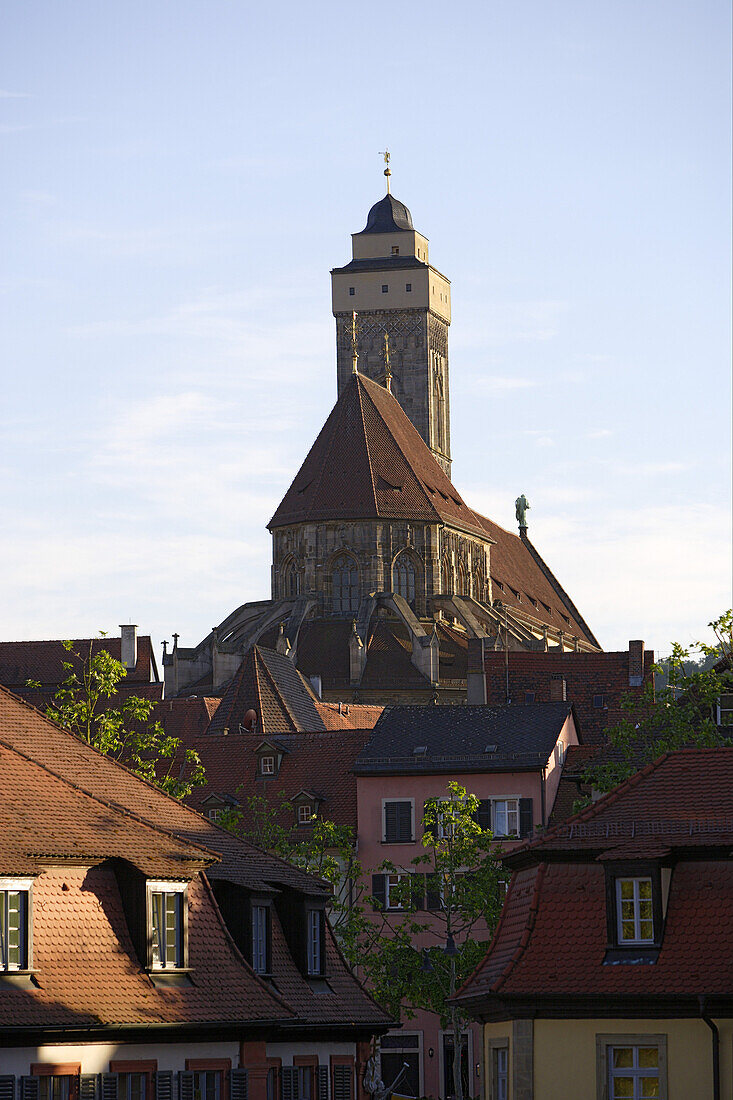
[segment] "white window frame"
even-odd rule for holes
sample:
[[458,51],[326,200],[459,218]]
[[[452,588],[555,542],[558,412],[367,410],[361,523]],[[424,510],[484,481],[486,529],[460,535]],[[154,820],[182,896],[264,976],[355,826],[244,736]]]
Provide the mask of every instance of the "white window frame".
[[312,803],[302,803],[297,806],[297,821],[298,825],[306,825],[310,824],[314,815]]
[[267,754],[260,757],[260,774],[265,775],[274,775],[276,772],[276,757],[272,754]]
[[[382,799],[382,842],[391,844],[410,843],[414,843],[415,839],[415,802],[414,798],[409,798],[391,797]],[[387,841],[386,814],[386,808],[387,804],[396,803],[408,803],[409,801],[411,808],[411,832],[410,839],[405,841]]]
[[[520,796],[508,796],[510,797],[491,798],[491,818],[493,835],[497,837],[506,837],[519,836],[520,830]],[[505,832],[500,832],[497,827],[497,805],[503,805],[506,807],[504,811],[505,815],[507,828]],[[516,830],[512,832],[509,828],[509,813],[516,814]],[[515,810],[509,810],[509,803],[515,803]]]
[[[610,1100],[614,1096],[610,1085],[613,1079],[612,1050],[616,1048],[643,1048],[656,1047],[658,1052],[658,1074],[659,1088],[657,1100],[668,1100],[667,1033],[647,1034],[607,1033],[596,1035],[596,1092],[597,1100]],[[615,1076],[634,1076],[632,1067],[632,1074],[621,1072]],[[641,1080],[641,1071],[637,1070],[637,1078]],[[640,1095],[637,1088],[635,1095]]]
[[[449,839],[452,834],[451,830],[446,830],[445,828],[439,811],[440,807],[438,805],[437,822],[437,835],[438,839]],[[461,804],[465,804],[466,799],[454,799],[447,797],[441,797],[435,800],[439,804],[446,804],[450,803]]]
[[2,877],[0,881],[0,903],[2,910],[0,928],[7,927],[7,894],[23,895],[24,899],[19,905],[19,947],[20,961],[18,965],[7,963],[8,948],[0,935],[0,973],[23,973],[31,968],[31,958],[32,930],[31,909],[33,878]]
[[[617,942],[620,947],[631,945],[647,945],[655,943],[654,930],[654,880],[649,874],[639,876],[618,876],[615,881],[616,907],[616,922]],[[635,934],[633,940],[622,936],[623,927],[621,890],[623,883],[633,882],[633,899],[623,899],[623,903],[633,905],[634,914],[633,918]],[[649,920],[652,926],[651,937],[640,936],[642,919],[640,913],[641,904],[648,901],[651,907],[651,917],[643,920]],[[639,886],[642,882],[650,884],[651,895],[648,899],[640,897]]]
[[410,880],[410,872],[404,871],[397,871],[391,874],[387,872],[384,873],[385,885],[385,911],[399,912],[406,911],[406,906],[402,902],[394,903],[390,903],[390,878],[397,880],[391,884],[393,889],[399,889],[404,880]]
[[[147,925],[150,945],[149,964],[149,969],[156,972],[174,972],[187,969],[188,954],[187,933],[187,900],[188,882],[161,880],[147,880],[146,887],[147,907]],[[174,964],[160,959],[160,946],[158,942],[158,960],[154,959],[156,946],[154,938],[153,896],[160,893],[164,895],[180,895],[180,927],[177,931],[178,949],[177,953],[179,961]]]
[[221,820],[223,812],[223,809],[219,807],[220,808],[212,808],[207,811],[207,816],[208,820],[214,823],[219,823]]

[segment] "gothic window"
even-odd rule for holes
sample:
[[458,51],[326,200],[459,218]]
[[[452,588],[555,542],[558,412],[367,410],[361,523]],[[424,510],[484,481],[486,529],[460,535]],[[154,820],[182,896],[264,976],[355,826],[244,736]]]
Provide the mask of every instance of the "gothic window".
[[452,572],[448,558],[444,556],[442,563],[442,592],[447,595],[453,591]]
[[486,588],[486,583],[483,571],[483,569],[479,566],[476,570],[474,577],[474,583],[475,587],[474,592],[476,600],[483,603],[487,602],[488,594]]
[[441,451],[445,450],[443,377],[440,371],[436,370],[434,378],[434,415],[435,437],[437,447]]
[[468,595],[467,577],[465,569],[462,562],[459,561],[457,567],[457,583],[456,588],[458,596]]
[[294,560],[290,557],[285,564],[282,571],[282,596],[285,598],[295,598],[299,595],[300,587],[300,577]]
[[334,560],[332,568],[332,605],[334,613],[350,613],[357,612],[359,608],[359,573],[357,564],[351,556],[342,553]]
[[416,585],[416,572],[415,565],[411,557],[406,553],[402,552],[397,557],[393,565],[393,591],[404,597],[410,605],[414,605]]

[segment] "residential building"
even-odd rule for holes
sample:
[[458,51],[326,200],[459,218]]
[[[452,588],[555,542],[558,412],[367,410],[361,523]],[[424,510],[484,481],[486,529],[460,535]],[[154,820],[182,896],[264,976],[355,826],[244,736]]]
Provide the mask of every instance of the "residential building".
[[[356,761],[359,857],[363,867],[372,871],[372,892],[386,912],[400,916],[403,901],[390,897],[391,884],[416,871],[411,861],[422,853],[422,807],[428,799],[447,796],[449,780],[455,780],[479,799],[479,823],[509,846],[547,826],[567,750],[579,742],[573,706],[563,702],[490,707],[430,707],[400,706],[386,708]],[[415,1096],[449,1096],[453,1094],[452,1075],[453,1041],[434,1014],[419,1011],[414,1018],[403,1020],[402,1028],[383,1037],[381,1045],[385,1081],[402,1061],[411,1067],[406,1088]],[[480,1030],[473,1026],[467,1033],[464,1055],[469,1095],[485,1095],[480,1069]],[[412,893],[427,923],[440,902],[419,886]],[[398,872],[394,875],[378,870],[384,859],[391,860]],[[478,930],[488,940],[488,929]]]
[[61,729],[14,695],[0,688],[0,1094],[7,1100],[243,1100],[344,1100],[363,1097],[362,1076],[371,1038],[390,1023],[348,970],[324,916],[329,894],[325,884],[231,835]]
[[667,1100],[729,1096],[733,1087],[733,957],[727,933],[733,922],[733,872],[729,858],[733,839],[733,748],[680,750],[661,757],[595,803],[538,839],[520,845],[503,858],[512,877],[502,916],[485,959],[459,993],[456,1001],[482,1023],[484,1060],[487,1070],[487,1100],[612,1100],[655,1096]]

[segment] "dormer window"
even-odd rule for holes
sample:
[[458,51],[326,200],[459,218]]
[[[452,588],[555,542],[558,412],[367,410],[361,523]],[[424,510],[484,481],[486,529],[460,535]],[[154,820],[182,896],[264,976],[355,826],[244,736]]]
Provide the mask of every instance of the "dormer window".
[[297,808],[297,819],[298,825],[306,825],[311,824],[314,814],[312,805],[309,803],[301,803]]
[[0,972],[22,971],[29,968],[29,907],[31,879],[0,879]]
[[391,254],[394,255],[399,255],[399,246],[392,246],[391,249]]
[[252,969],[259,974],[269,974],[271,970],[271,921],[270,906],[259,903],[253,903],[251,910],[252,940]]
[[654,944],[653,885],[651,877],[624,877],[616,879],[616,903],[617,935],[619,945]]
[[276,770],[276,760],[274,755],[263,755],[260,759],[260,771],[262,775],[274,775]]
[[148,907],[148,923],[150,950],[149,965],[152,970],[174,970],[186,967],[186,883],[154,882],[149,881],[147,885]]

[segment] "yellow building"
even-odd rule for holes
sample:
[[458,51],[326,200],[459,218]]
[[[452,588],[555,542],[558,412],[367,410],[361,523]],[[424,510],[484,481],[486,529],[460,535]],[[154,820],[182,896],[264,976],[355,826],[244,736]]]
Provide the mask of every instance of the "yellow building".
[[486,958],[456,998],[464,1010],[483,1023],[483,1100],[643,1100],[716,1100],[733,1094],[733,865],[729,859],[733,840],[733,749],[691,749],[667,754],[586,810],[537,840],[513,851],[504,861],[514,872],[502,916]]

